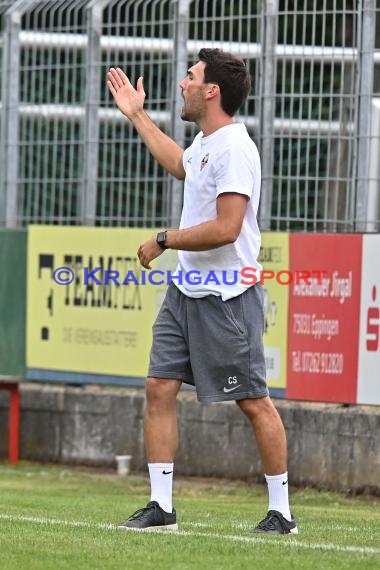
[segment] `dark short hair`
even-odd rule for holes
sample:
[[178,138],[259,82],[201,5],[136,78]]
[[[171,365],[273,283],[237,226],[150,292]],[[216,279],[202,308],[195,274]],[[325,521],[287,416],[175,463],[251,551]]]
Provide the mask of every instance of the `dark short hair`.
[[217,49],[202,48],[198,54],[198,58],[206,64],[204,74],[204,83],[214,83],[219,86],[221,94],[221,105],[224,112],[231,116],[236,113],[248,95],[251,89],[251,78],[243,60],[227,52]]

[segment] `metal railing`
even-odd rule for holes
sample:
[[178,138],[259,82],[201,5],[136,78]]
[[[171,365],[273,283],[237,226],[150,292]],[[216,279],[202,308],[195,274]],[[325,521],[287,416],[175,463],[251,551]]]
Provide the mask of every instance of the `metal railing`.
[[106,70],[113,64],[124,68],[134,81],[144,74],[148,113],[182,145],[189,144],[195,130],[181,121],[178,83],[201,47],[219,47],[244,57],[254,80],[254,89],[238,116],[245,123],[260,150],[263,176],[260,221],[262,228],[315,231],[380,231],[380,123],[378,105],[380,94],[380,6],[373,0],[276,1],[238,2],[208,0],[25,0],[0,1],[1,110],[0,135],[0,224],[10,227],[39,223],[153,226],[178,224],[182,200],[182,184],[168,176],[153,160],[126,119],[118,112],[106,89]]

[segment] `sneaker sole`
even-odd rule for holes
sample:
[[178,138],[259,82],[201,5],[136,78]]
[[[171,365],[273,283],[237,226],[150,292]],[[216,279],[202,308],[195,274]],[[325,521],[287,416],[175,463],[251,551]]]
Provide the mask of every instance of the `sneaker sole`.
[[254,534],[264,534],[272,536],[289,536],[289,534],[298,534],[298,528],[296,527],[291,529],[290,528],[289,532],[280,532],[272,530],[252,530],[250,531]]
[[294,535],[298,535],[299,533],[298,529],[297,527],[293,527],[295,528],[288,530],[290,531],[286,533],[282,533],[275,531],[269,531],[255,530],[250,531],[255,534],[260,534],[276,536],[286,536],[290,534]]
[[117,529],[128,531],[149,532],[164,532],[168,531],[170,532],[174,532],[178,530],[178,524],[173,524],[171,525],[166,525],[152,526],[144,528],[137,528],[122,526],[122,525],[117,527]]

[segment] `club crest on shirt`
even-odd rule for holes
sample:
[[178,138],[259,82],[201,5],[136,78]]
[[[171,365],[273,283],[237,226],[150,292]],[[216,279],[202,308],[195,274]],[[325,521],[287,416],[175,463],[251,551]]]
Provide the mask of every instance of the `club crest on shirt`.
[[208,153],[202,158],[201,162],[200,169],[201,172],[204,169],[207,164],[209,160],[209,153]]

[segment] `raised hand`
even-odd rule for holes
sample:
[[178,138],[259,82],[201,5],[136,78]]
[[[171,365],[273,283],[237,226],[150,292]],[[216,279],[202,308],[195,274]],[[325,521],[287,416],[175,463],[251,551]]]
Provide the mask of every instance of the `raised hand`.
[[143,79],[141,76],[137,82],[137,89],[134,88],[127,76],[120,68],[111,68],[107,75],[108,77],[107,86],[114,98],[115,102],[122,113],[128,118],[132,120],[135,115],[142,111],[146,95],[143,86]]

